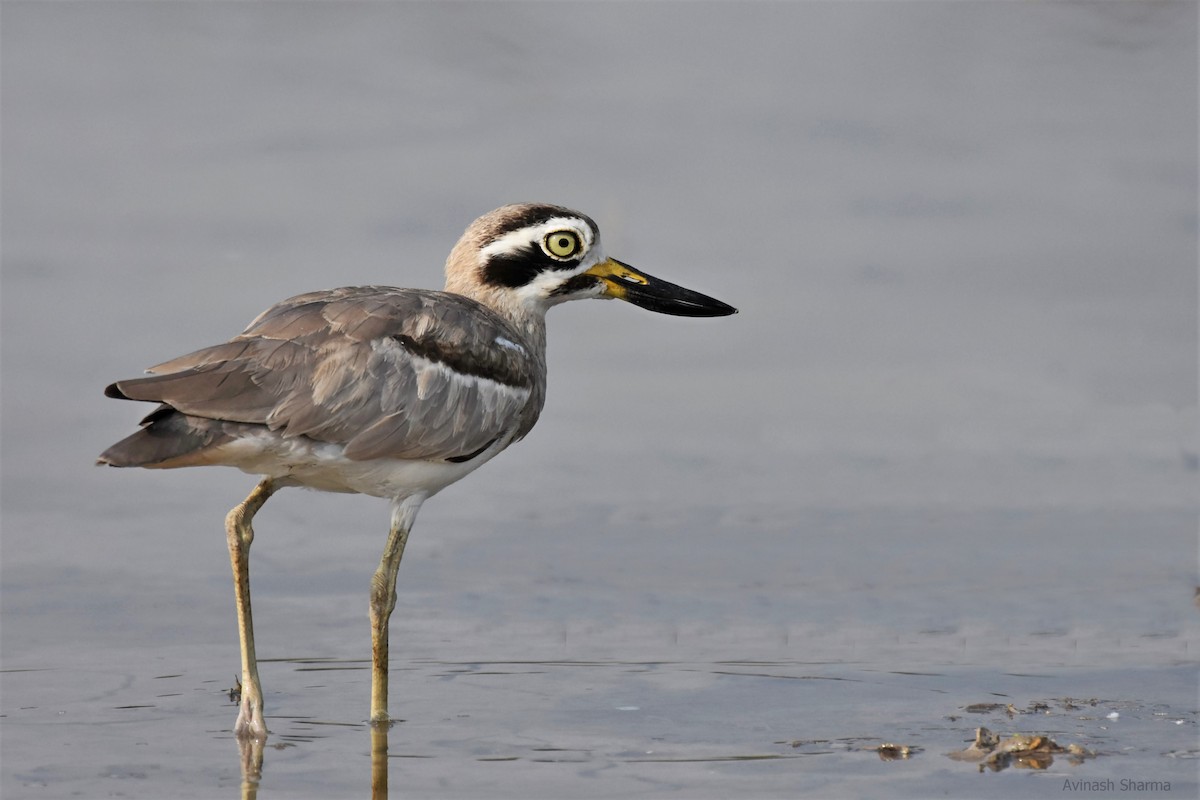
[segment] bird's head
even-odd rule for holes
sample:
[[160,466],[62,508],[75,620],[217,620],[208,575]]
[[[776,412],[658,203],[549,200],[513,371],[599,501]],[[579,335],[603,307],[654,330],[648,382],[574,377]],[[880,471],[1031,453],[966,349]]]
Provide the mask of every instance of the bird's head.
[[469,226],[450,254],[446,266],[446,290],[470,296],[498,310],[543,313],[549,307],[568,300],[592,298],[617,298],[658,313],[698,317],[721,316],[736,313],[736,309],[718,300],[649,275],[605,255],[596,223],[590,217],[563,207],[541,204],[506,205],[481,217]]

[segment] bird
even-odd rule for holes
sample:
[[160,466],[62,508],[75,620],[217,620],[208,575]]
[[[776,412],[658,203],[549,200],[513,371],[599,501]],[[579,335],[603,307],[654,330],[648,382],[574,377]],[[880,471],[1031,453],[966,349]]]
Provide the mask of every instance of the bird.
[[371,726],[388,726],[389,621],[395,607],[397,574],[409,534],[423,501],[471,473],[529,433],[541,414],[546,394],[546,313],[551,307],[579,298],[619,299],[653,312],[686,317],[721,317],[738,311],[724,302],[652,276],[605,254],[597,224],[584,214],[555,204],[526,203],[503,206],[471,222],[447,257],[443,291],[379,286],[352,286],[298,295],[266,309],[233,339],[151,366],[144,377],[116,381],[105,388],[106,397],[158,403],[133,434],[104,450],[97,464],[162,469],[217,465],[235,467],[260,478],[255,488],[226,516],[226,534],[234,580],[241,658],[241,697],[233,733],[241,740],[265,741],[267,734],[251,616],[249,562],[255,513],[281,488],[294,487],[381,497],[391,502],[390,528],[382,556],[371,581],[368,607],[372,638]]

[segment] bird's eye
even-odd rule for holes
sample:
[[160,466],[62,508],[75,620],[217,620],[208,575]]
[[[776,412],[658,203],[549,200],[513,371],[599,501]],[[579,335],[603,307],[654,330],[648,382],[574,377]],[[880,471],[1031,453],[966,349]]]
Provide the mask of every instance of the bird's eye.
[[580,250],[580,241],[578,235],[572,231],[556,231],[547,235],[543,241],[544,248],[549,255],[556,258],[564,259],[576,256]]

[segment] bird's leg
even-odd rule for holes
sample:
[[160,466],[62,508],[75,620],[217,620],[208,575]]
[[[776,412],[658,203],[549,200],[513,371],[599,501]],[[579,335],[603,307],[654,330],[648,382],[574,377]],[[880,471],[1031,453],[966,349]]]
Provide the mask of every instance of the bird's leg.
[[268,733],[263,716],[263,699],[257,668],[251,611],[249,573],[249,549],[254,537],[252,522],[254,515],[277,489],[272,479],[264,478],[244,501],[230,511],[226,519],[226,530],[233,574],[241,651],[242,670],[240,708],[234,731],[238,738],[265,739]]
[[395,606],[396,598],[395,582],[409,532],[408,528],[392,526],[380,564],[371,581],[369,613],[372,629],[373,660],[372,665],[371,723],[387,723],[388,718],[389,618]]
[[380,563],[371,580],[369,611],[372,633],[373,659],[372,663],[371,724],[386,725],[389,721],[388,710],[389,620],[396,603],[396,585],[397,575],[411,526],[424,497],[418,495],[399,502],[393,508],[391,528]]

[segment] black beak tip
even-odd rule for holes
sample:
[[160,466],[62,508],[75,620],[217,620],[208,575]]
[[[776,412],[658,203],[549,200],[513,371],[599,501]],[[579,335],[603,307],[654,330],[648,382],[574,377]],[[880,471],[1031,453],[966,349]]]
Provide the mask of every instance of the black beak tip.
[[689,315],[697,317],[721,317],[733,315],[738,313],[737,309],[722,303],[721,304],[694,308]]
[[738,309],[719,300],[697,293],[697,294],[668,309],[662,309],[666,312],[682,316],[703,317],[720,317],[733,315],[738,313]]
[[719,308],[713,311],[713,316],[728,316],[738,314],[739,310],[732,306],[719,301],[715,301],[719,306]]

